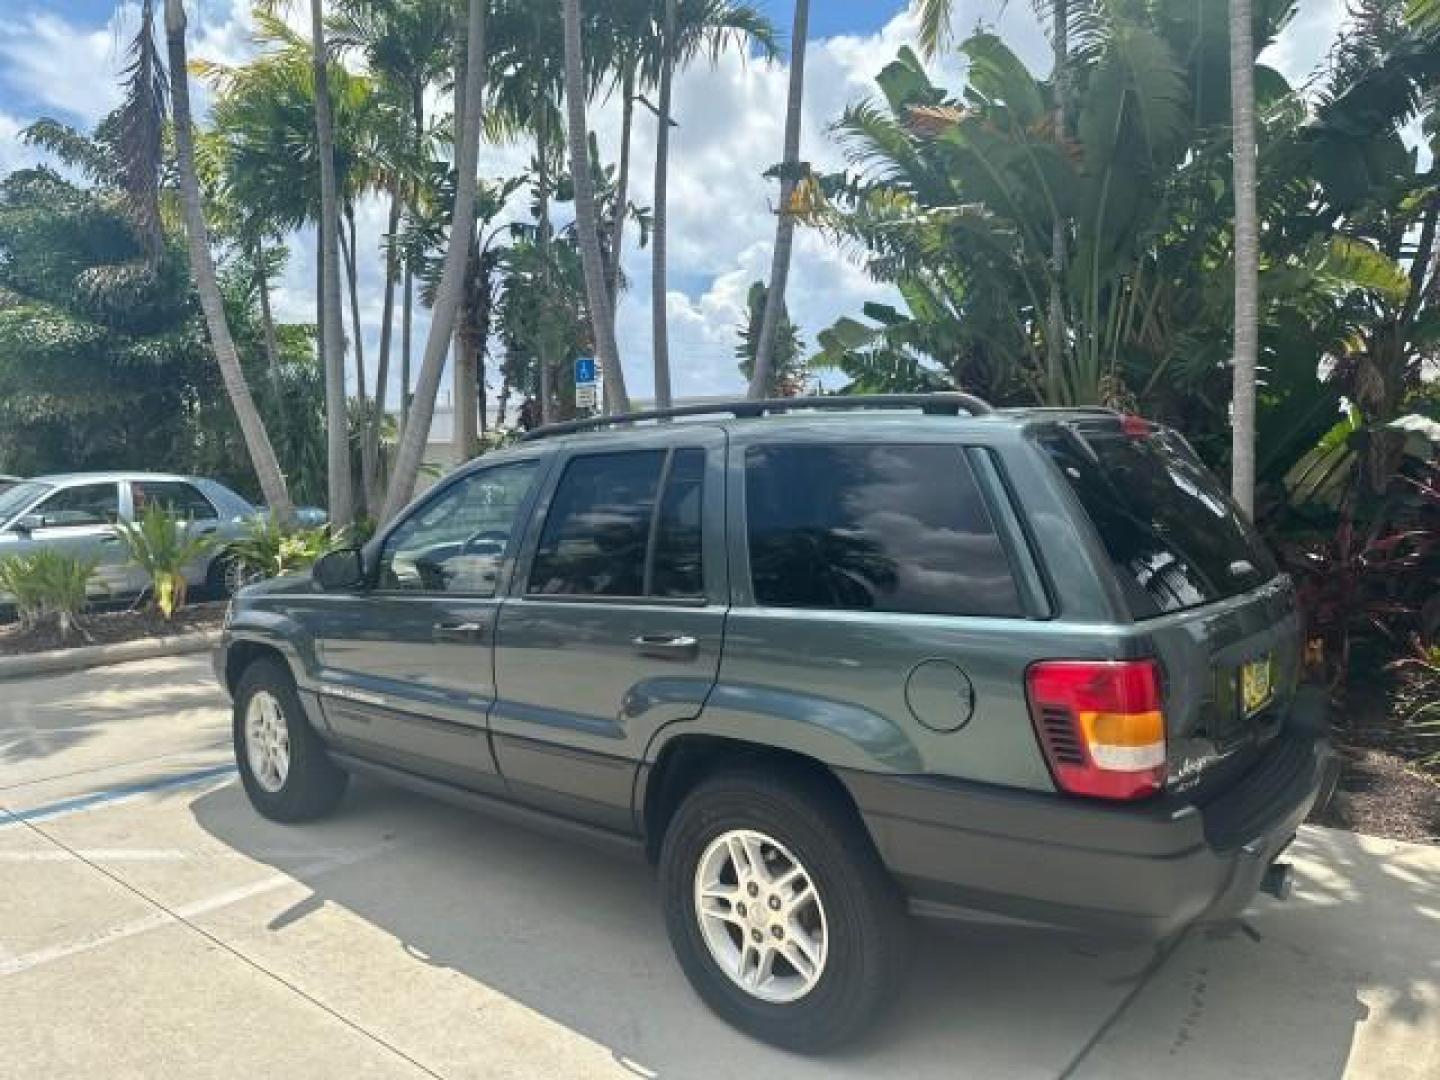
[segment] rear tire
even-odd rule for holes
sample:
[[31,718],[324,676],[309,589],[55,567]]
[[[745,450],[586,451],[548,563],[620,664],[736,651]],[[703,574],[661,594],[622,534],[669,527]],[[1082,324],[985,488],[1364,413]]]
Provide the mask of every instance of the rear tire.
[[233,740],[239,774],[251,803],[264,817],[288,824],[320,818],[333,811],[344,794],[349,776],[333,763],[306,715],[288,667],[278,659],[264,657],[252,663],[240,678],[234,697]]
[[[677,810],[663,841],[660,865],[667,929],[681,966],[703,1000],[727,1022],[766,1042],[792,1050],[822,1050],[857,1037],[894,997],[905,965],[908,929],[898,894],[853,810],[826,787],[808,777],[769,770],[722,773],[700,784]],[[792,916],[791,896],[800,896],[805,907]]]

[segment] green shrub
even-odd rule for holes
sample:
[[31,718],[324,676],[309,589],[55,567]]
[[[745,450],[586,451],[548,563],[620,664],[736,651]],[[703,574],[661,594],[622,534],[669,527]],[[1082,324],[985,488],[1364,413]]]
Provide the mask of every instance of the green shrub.
[[1431,769],[1440,769],[1440,696],[1440,645],[1427,645],[1416,640],[1412,655],[1390,665],[1398,672],[1397,687],[1394,697],[1395,710],[1402,725],[1401,736],[1410,740],[1418,752],[1420,763]]
[[286,530],[269,518],[254,521],[249,525],[246,537],[234,543],[230,549],[230,555],[257,579],[274,577],[308,568],[329,550],[332,542],[328,526],[306,529]]
[[131,563],[144,572],[148,578],[155,608],[168,620],[185,604],[188,588],[185,569],[215,549],[215,537],[191,533],[189,522],[155,504],[150,504],[143,511],[138,521],[118,523],[117,531],[129,554]]
[[8,593],[12,598],[22,625],[30,629],[42,629],[53,626],[62,641],[85,634],[79,619],[88,607],[88,588],[98,565],[97,561],[72,558],[43,548],[32,555],[0,559],[0,593]]

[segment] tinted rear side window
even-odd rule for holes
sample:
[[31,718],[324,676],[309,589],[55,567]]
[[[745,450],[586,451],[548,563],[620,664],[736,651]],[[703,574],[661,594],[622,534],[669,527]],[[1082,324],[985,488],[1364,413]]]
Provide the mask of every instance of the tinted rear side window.
[[751,447],[746,456],[747,512],[751,569],[756,603],[769,606],[966,615],[1016,616],[1022,610],[1008,561],[961,448],[949,445],[879,445],[867,446],[782,445]]
[[1164,431],[1138,436],[1102,429],[1058,429],[1041,437],[1041,444],[1068,482],[1096,529],[1137,619],[1182,610],[1238,594],[1274,577],[1278,568],[1256,532],[1235,507],[1222,486],[1180,439]]
[[215,520],[218,516],[216,510],[206,498],[194,487],[187,483],[163,481],[132,481],[131,488],[134,511],[138,519],[149,506],[157,505],[167,512],[181,518],[195,520]]
[[546,519],[529,584],[529,594],[554,596],[697,598],[704,594],[701,555],[702,497],[705,451],[679,448],[672,453],[660,450],[577,457],[567,466]]

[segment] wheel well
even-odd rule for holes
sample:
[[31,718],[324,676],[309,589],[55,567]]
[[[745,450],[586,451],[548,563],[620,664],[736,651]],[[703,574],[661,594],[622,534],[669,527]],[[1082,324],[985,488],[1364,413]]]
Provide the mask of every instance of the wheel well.
[[230,646],[227,654],[225,671],[226,687],[232,694],[246,670],[259,659],[272,658],[286,664],[283,654],[273,646],[247,641],[237,641]]
[[643,820],[647,858],[653,863],[658,861],[659,851],[670,822],[685,797],[701,782],[721,771],[759,768],[791,774],[798,781],[820,788],[864,828],[863,821],[849,791],[832,770],[817,759],[799,753],[765,745],[707,735],[686,735],[678,737],[666,744],[652,768],[645,790]]
[[216,576],[228,561],[236,559],[236,553],[233,546],[226,545],[217,548],[210,553],[209,561],[206,565],[206,584],[213,584]]

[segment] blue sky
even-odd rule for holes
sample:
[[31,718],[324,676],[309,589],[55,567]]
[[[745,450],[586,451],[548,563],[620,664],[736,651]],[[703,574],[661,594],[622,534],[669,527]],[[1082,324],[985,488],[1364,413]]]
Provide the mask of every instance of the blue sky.
[[[729,56],[716,67],[698,63],[677,79],[671,184],[670,277],[666,300],[679,395],[730,393],[741,388],[733,354],[749,285],[768,274],[775,190],[761,174],[780,157],[787,68]],[[116,72],[134,22],[135,0],[0,0],[0,175],[38,158],[19,138],[20,129],[40,115],[51,115],[88,128],[117,102]],[[913,43],[917,23],[903,0],[812,0],[802,156],[824,170],[844,164],[825,129],[846,105],[875,93],[872,77],[902,46]],[[838,317],[856,312],[866,300],[893,298],[814,232],[801,230],[792,267],[789,304],[808,342]],[[619,302],[618,337],[634,396],[650,394],[650,258],[631,239],[623,264],[631,286]],[[1297,16],[1265,58],[1298,84],[1307,80],[1333,40],[1347,0],[1299,0]],[[251,54],[249,0],[188,0],[191,56],[237,64]],[[980,22],[997,31],[1037,74],[1049,70],[1048,47],[1030,4],[1019,0],[955,0],[957,30],[968,32]],[[381,306],[379,243],[385,210],[377,204],[361,206],[362,251],[373,255],[362,264],[363,333],[374,356]],[[282,319],[313,320],[313,241],[304,235],[293,237],[291,267],[275,298]],[[636,128],[633,200],[648,206],[654,126],[643,112]],[[490,176],[516,175],[529,157],[526,148],[486,147],[481,168]],[[608,157],[616,156],[618,109],[613,101],[592,107],[590,120]],[[794,0],[757,0],[788,38]],[[933,65],[938,82],[957,90],[964,74],[953,54]]]
[[[842,34],[871,34],[877,32],[903,7],[902,3],[879,0],[812,0],[810,27],[812,37],[824,38]],[[107,25],[119,4],[114,0],[0,0],[0,5],[6,9],[5,18],[13,22],[35,15],[47,15],[74,26],[94,31]],[[38,97],[24,80],[10,77],[0,70],[0,110],[26,115],[45,106],[43,96]],[[758,0],[759,4],[788,37],[793,18],[793,0]],[[123,42],[113,42],[116,51],[123,47]]]

